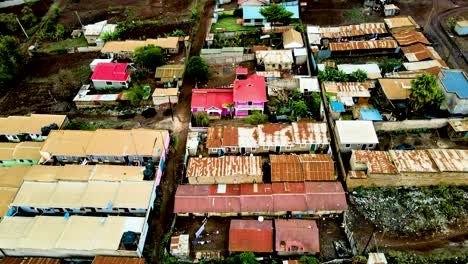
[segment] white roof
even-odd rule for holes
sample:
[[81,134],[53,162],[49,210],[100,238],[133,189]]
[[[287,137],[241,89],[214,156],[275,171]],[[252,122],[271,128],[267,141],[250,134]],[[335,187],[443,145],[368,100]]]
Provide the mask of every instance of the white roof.
[[305,48],[297,48],[293,50],[294,56],[306,56],[307,54],[307,49]]
[[22,250],[22,249],[33,250],[86,250],[90,251],[97,250],[118,250],[123,233],[130,231],[137,233],[142,233],[145,221],[143,217],[126,217],[116,216],[100,217],[78,216],[71,216],[67,218],[56,216],[38,216],[34,217],[4,217],[0,223],[0,248]]
[[94,59],[90,64],[90,66],[95,66],[99,63],[111,63],[113,59]]
[[358,70],[362,70],[367,73],[369,79],[373,79],[382,78],[381,72],[379,66],[376,64],[339,64],[341,65],[337,65],[338,70],[343,70],[346,74],[350,74]]
[[307,33],[310,46],[311,45],[320,45],[321,36],[320,27],[318,26],[307,26]]
[[320,92],[320,88],[318,80],[316,77],[306,77],[305,78],[301,78],[299,79],[300,85],[300,89],[303,93],[306,88],[309,91],[316,92]]
[[340,144],[375,144],[379,142],[374,126],[372,121],[356,120],[337,120],[335,126],[337,136]]
[[444,68],[440,63],[439,61],[435,60],[429,60],[425,61],[421,61],[415,62],[403,63],[404,67],[409,71],[423,70],[426,69],[434,67],[437,67]]
[[260,62],[264,62],[266,64],[278,64],[289,63],[293,63],[293,58],[292,51],[290,50],[262,50],[256,52],[256,57]]
[[239,147],[256,148],[258,148],[258,142],[255,136],[257,129],[256,127],[239,127],[238,130],[238,143]]
[[99,36],[103,30],[107,23],[107,20],[105,20],[93,24],[89,24],[85,26],[84,27],[84,35],[89,36]]

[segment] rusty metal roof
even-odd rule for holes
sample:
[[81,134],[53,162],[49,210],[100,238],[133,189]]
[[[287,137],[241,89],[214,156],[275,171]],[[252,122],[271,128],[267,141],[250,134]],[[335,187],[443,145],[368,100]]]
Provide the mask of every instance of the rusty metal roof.
[[468,172],[468,150],[444,149],[430,149],[426,151],[428,151],[429,155],[435,163],[441,172]]
[[273,252],[273,225],[271,220],[265,220],[262,222],[255,220],[240,220],[233,219],[231,222],[229,232],[229,251],[234,252],[242,252],[246,251],[255,252]]
[[431,45],[430,41],[426,38],[422,32],[412,31],[408,31],[410,32],[406,32],[393,34],[393,36],[399,44],[401,46],[405,46],[413,44],[420,43],[427,45]]
[[293,139],[293,135],[292,126],[284,124],[263,124],[258,126],[258,146],[293,146],[294,144]]
[[96,256],[93,261],[92,264],[145,264],[145,259],[143,258],[120,257],[104,256]]
[[342,96],[349,97],[370,97],[369,88],[373,88],[376,86],[371,82],[323,82],[323,85],[326,91],[326,92]]
[[384,23],[361,23],[363,24],[349,25],[345,26],[329,27],[320,27],[321,38],[336,38],[349,37],[366,35],[377,34],[383,34],[387,33],[387,31]]
[[366,165],[368,173],[396,174],[397,171],[392,161],[388,152],[386,151],[380,151],[358,150],[353,150],[352,153],[351,161],[364,164]]
[[321,181],[336,180],[333,161],[329,155],[323,154],[304,154],[302,155],[270,155],[271,169],[271,180],[274,182],[308,181]]
[[428,59],[433,59],[439,61],[439,62],[443,67],[447,67],[447,65],[442,59],[435,49],[432,47],[428,47],[422,44],[418,43],[405,47],[401,48],[404,54],[408,61],[413,62],[418,61],[422,61]]
[[330,140],[328,136],[327,124],[323,122],[293,122],[292,125],[293,135],[293,139],[295,144],[328,144]]
[[232,147],[238,146],[239,142],[238,141],[239,134],[238,133],[238,127],[227,126],[223,128],[222,137],[222,141],[223,141],[222,145],[225,146],[234,146]]
[[209,127],[207,133],[206,147],[209,148],[220,148],[223,146],[222,139],[223,127]]
[[303,220],[293,219],[289,220],[281,219],[276,219],[275,222],[275,250],[278,252],[294,252],[298,253],[305,252],[320,252],[319,236],[319,232],[317,224],[315,220]]
[[4,257],[0,262],[2,264],[60,264],[62,260],[58,259],[51,258],[31,257]]
[[190,158],[187,170],[187,178],[194,177],[210,177],[241,176],[255,176],[262,175],[262,164],[261,157],[257,156],[226,156],[222,157]]
[[370,41],[357,41],[341,42],[337,42],[329,43],[329,49],[332,51],[341,51],[360,50],[383,49],[393,49],[398,47],[398,43],[394,40],[374,40]]
[[427,150],[390,150],[389,153],[393,160],[398,172],[437,172],[439,171],[435,163],[431,158]]

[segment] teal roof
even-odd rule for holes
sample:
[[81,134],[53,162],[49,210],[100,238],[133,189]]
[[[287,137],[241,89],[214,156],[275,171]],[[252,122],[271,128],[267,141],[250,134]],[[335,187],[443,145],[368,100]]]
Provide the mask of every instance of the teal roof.
[[463,99],[467,99],[468,97],[468,81],[463,71],[457,70],[442,70],[443,74],[441,81],[447,92],[457,94],[459,98]]
[[[242,8],[243,12],[243,19],[264,19],[264,18],[260,13],[260,9],[264,8],[264,6],[245,6]],[[287,2],[280,4],[284,6],[286,10],[291,12],[294,14],[291,18],[295,19],[299,19],[299,5],[297,4],[292,5]]]
[[376,121],[382,121],[383,119],[381,115],[378,110],[374,109],[363,109],[359,110],[361,118],[361,120]]

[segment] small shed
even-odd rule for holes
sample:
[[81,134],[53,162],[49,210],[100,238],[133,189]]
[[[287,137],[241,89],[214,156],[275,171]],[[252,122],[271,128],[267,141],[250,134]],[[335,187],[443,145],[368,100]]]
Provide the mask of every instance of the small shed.
[[397,15],[400,11],[400,10],[397,6],[393,4],[388,4],[390,5],[384,5],[384,12],[385,16],[392,16]]
[[454,28],[454,30],[458,35],[463,36],[468,35],[468,20],[462,20],[457,22]]
[[448,128],[448,134],[449,138],[453,141],[468,141],[468,119],[457,119],[453,120],[453,119],[448,122],[449,123]]
[[170,254],[175,257],[183,259],[187,259],[190,255],[190,251],[189,236],[188,234],[182,234],[180,235],[171,237],[170,246]]
[[299,83],[300,91],[305,94],[307,94],[313,92],[320,92],[320,87],[318,79],[315,77],[304,77],[299,79]]
[[283,36],[283,47],[286,49],[291,49],[300,48],[304,47],[304,43],[302,38],[301,33],[293,29],[291,29],[283,33],[282,38]]
[[352,149],[359,150],[366,150],[375,148],[379,142],[374,126],[372,121],[358,120],[337,120],[335,127],[335,132],[338,142],[339,147],[342,152],[351,151]]
[[179,89],[177,88],[156,88],[152,94],[153,104],[158,107],[168,106],[171,104],[177,104],[178,102]]
[[301,64],[305,64],[307,61],[307,49],[305,48],[295,48],[293,51],[294,56],[296,64],[300,65]]
[[256,221],[258,220],[231,220],[229,232],[229,252],[242,252],[246,251],[255,252],[261,252],[266,253],[273,252],[273,226],[271,220]]
[[294,220],[277,219],[275,222],[276,233],[275,231],[275,249],[279,255],[315,254],[320,252],[319,237],[319,232],[316,221],[312,220],[300,220],[292,219]]

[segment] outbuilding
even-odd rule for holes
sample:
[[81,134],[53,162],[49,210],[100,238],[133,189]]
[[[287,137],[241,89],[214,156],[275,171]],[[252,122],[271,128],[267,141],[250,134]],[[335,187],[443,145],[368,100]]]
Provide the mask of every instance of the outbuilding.
[[343,152],[347,152],[353,149],[362,150],[375,149],[379,141],[372,121],[356,120],[337,120],[335,126],[335,130],[338,141],[339,148]]
[[96,89],[102,89],[106,87],[121,88],[128,88],[130,82],[130,78],[129,63],[98,63],[95,68],[91,78]]

